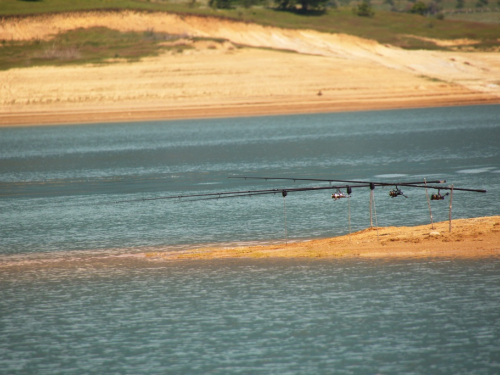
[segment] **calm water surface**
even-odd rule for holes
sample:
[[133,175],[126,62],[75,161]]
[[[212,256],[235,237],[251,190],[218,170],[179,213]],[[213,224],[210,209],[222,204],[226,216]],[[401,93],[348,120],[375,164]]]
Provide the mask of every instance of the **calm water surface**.
[[[456,186],[486,188],[487,194],[455,192],[453,198],[454,218],[496,215],[500,214],[500,106],[485,106],[315,115],[0,129],[0,374],[84,374],[88,373],[161,374],[313,374],[500,374],[500,263],[498,259],[460,260],[455,259],[383,261],[336,260],[332,261],[252,260],[168,263],[132,257],[146,250],[178,251],[197,244],[214,243],[283,242],[285,237],[283,199],[280,195],[190,202],[160,200],[119,203],[115,201],[224,191],[313,186],[319,184],[227,179],[239,175],[352,179],[384,181],[426,179],[445,179]],[[288,240],[324,237],[348,233],[348,201],[332,201],[328,192],[289,194],[286,199]],[[378,225],[416,225],[430,222],[424,189],[403,189],[409,198],[390,199],[387,188],[374,190]],[[350,201],[353,231],[369,226],[369,190],[356,189]],[[448,219],[448,200],[431,203],[435,221]]]

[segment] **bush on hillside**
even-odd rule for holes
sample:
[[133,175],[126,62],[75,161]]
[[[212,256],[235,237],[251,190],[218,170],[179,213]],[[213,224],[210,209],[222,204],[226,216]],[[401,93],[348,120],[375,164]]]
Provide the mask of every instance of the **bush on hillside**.
[[299,11],[303,13],[307,13],[309,11],[324,11],[329,0],[274,0],[276,5],[278,9],[282,10],[295,11]]
[[416,14],[425,15],[428,13],[428,8],[426,4],[422,1],[418,1],[411,7],[409,12],[412,13]]
[[358,16],[365,17],[372,17],[374,16],[374,12],[369,0],[363,0],[363,2],[356,7],[358,8],[355,8],[355,12]]
[[232,6],[233,0],[209,0],[209,6],[215,9],[230,9]]

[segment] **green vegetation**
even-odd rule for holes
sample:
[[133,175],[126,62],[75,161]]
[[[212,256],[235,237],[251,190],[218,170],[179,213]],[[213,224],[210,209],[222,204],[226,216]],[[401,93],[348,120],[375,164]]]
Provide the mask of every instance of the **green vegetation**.
[[410,13],[413,13],[422,15],[426,15],[428,12],[428,6],[422,1],[418,1],[414,3],[410,10]]
[[[389,44],[407,49],[445,49],[423,38],[446,39],[470,39],[480,41],[475,45],[466,47],[480,50],[499,50],[500,24],[494,23],[451,21],[451,11],[457,11],[457,7],[469,8],[475,6],[476,0],[327,0],[308,0],[307,12],[301,11],[305,0],[287,0],[295,5],[293,9],[277,9],[275,0],[66,0],[0,0],[0,21],[13,17],[45,13],[131,9],[141,11],[165,11],[178,13],[214,16],[278,27],[301,29],[314,29],[322,32],[343,33],[376,40],[383,44]],[[57,65],[76,63],[107,63],[111,59],[119,58],[133,61],[145,56],[155,55],[168,48],[182,49],[187,47],[167,47],[164,42],[173,36],[153,32],[137,33],[123,33],[104,28],[100,29],[76,30],[59,35],[49,41],[18,42],[0,39],[0,69],[7,69],[14,66]],[[217,1],[229,3],[228,9],[218,9],[208,5]],[[322,4],[323,10],[315,10],[312,4]],[[410,13],[413,8],[426,9],[426,13],[418,11]],[[490,15],[499,13],[473,13],[478,19],[480,14]],[[464,13],[454,17],[466,16]]]
[[[154,11],[165,11],[214,15],[220,13],[217,9],[210,8],[209,3],[221,3],[221,9],[226,7],[245,15],[245,9],[266,8],[278,8],[278,4],[282,2],[297,5],[299,10],[302,5],[311,9],[315,7],[323,7],[330,11],[338,7],[351,9],[357,7],[364,0],[70,0],[0,0],[0,16],[20,15],[87,10],[112,9],[130,9]],[[475,22],[482,22],[482,17],[486,20],[491,19],[490,14],[499,14],[500,0],[422,0],[428,6],[436,6],[446,13],[458,9],[464,9],[468,11],[462,15],[462,19],[469,17]],[[417,0],[371,0],[370,4],[376,13],[388,11],[408,12]]]
[[450,83],[447,82],[437,78],[431,77],[424,75],[420,75],[419,77],[427,80],[431,82],[438,82],[448,84]]
[[[396,0],[373,0],[369,2],[373,17],[360,17],[352,10],[362,4],[363,0],[329,0],[329,8],[324,12],[310,12],[305,15],[300,12],[281,11],[270,7],[275,7],[274,0],[231,0],[232,9],[215,9],[208,6],[208,0],[40,0],[36,1],[0,0],[0,16],[11,16],[44,13],[89,10],[103,10],[132,9],[146,11],[165,11],[190,14],[208,15],[287,28],[307,28],[327,32],[344,33],[377,40],[382,43],[388,43],[405,48],[427,48],[426,44],[420,42],[416,39],[408,40],[400,36],[409,34],[427,38],[446,39],[471,38],[483,41],[486,47],[497,40],[500,33],[500,24],[477,24],[481,16],[490,19],[497,13],[472,13],[453,15],[464,19],[468,17],[475,17],[475,23],[461,22],[449,22],[451,16],[446,13],[444,21],[409,13],[416,1]],[[432,3],[445,12],[456,11],[457,0],[421,0],[428,6]],[[463,0],[465,9],[472,8],[477,0]],[[293,0],[296,4],[299,0]]]
[[231,0],[209,0],[208,5],[213,8],[218,9],[231,9],[233,1]]
[[131,9],[154,10],[168,10],[185,8],[185,6],[179,7],[174,4],[169,4],[165,1],[121,0],[39,0],[35,1],[17,0],[0,0],[0,15],[20,15],[61,12],[87,10],[108,9]]
[[355,9],[355,13],[359,16],[364,17],[373,17],[375,13],[373,9],[369,0],[363,0],[357,7],[357,9]]
[[477,13],[459,13],[447,14],[446,17],[447,20],[463,21],[470,22],[482,23],[486,23],[494,25],[500,25],[500,10],[499,12]]
[[319,12],[322,13],[326,10],[327,6],[328,0],[274,0],[274,3],[277,9],[306,14],[311,11]]
[[157,33],[152,30],[148,30],[142,33],[132,32],[123,33],[103,27],[83,29],[74,30],[58,35],[49,41],[43,41],[37,40],[28,42],[2,41],[0,64],[0,71],[16,67],[51,65],[55,66],[71,64],[104,64],[121,59],[129,61],[136,61],[143,57],[156,55],[161,51],[171,50],[177,53],[192,47],[187,44],[168,44],[180,38],[182,36]]

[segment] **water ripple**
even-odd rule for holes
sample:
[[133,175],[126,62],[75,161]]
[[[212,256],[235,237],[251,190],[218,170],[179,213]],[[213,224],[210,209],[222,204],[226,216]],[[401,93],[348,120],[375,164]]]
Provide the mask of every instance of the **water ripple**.
[[192,262],[122,269],[95,269],[67,274],[62,279],[56,270],[43,270],[11,280],[2,279],[0,349],[3,353],[0,364],[6,373],[26,372],[47,373],[187,373],[198,374],[291,373],[334,373],[347,374],[378,373],[494,373],[497,368],[494,359],[500,348],[499,300],[500,262],[486,260],[464,261],[301,261],[271,261],[242,261]]

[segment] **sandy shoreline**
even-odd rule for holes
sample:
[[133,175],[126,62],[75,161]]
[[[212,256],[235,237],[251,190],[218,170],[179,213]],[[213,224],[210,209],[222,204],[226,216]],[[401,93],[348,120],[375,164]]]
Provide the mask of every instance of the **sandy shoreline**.
[[[433,230],[430,224],[412,227],[392,227],[370,228],[344,236],[284,244],[231,247],[212,247],[208,248],[196,247],[186,250],[174,250],[169,249],[129,253],[125,249],[113,254],[100,250],[87,251],[21,254],[10,256],[3,256],[0,260],[0,270],[5,275],[9,274],[16,275],[30,271],[49,270],[64,270],[64,275],[68,269],[82,270],[151,268],[168,266],[188,262],[201,262],[206,265],[210,262],[228,261],[237,262],[278,260],[301,262],[320,260],[357,259],[391,261],[407,259],[490,259],[494,261],[500,260],[500,216],[452,220],[452,233],[449,233],[449,222],[435,223]],[[42,272],[36,277],[44,277]]]
[[192,16],[186,17],[163,13],[140,13],[125,11],[42,16],[0,21],[0,39],[11,40],[50,39],[51,34],[81,27],[105,26],[123,31],[142,31],[152,29],[161,32],[217,39],[212,41],[186,40],[192,47],[181,52],[168,51],[158,56],[131,63],[117,59],[109,64],[54,67],[31,67],[0,71],[0,126],[11,126],[182,119],[291,114],[489,104],[500,104],[500,54],[492,52],[434,51],[408,51],[347,35],[321,33],[310,30],[288,30],[213,18]]
[[227,248],[197,248],[181,252],[151,252],[143,254],[150,260],[229,259],[296,258],[328,259],[333,258],[382,258],[386,259],[409,258],[479,258],[500,257],[500,216],[452,220],[452,229],[449,233],[449,222],[434,223],[434,230],[430,224],[413,227],[395,227],[369,228],[349,235],[289,244]]
[[163,107],[143,109],[139,108],[77,111],[73,110],[62,111],[54,110],[39,112],[13,113],[0,114],[0,127],[63,125],[92,123],[133,122],[164,120],[180,120],[220,118],[286,115],[380,110],[387,110],[457,106],[482,105],[489,105],[500,104],[500,99],[479,95],[473,95],[468,97],[429,98],[414,100],[410,98],[397,98],[364,100],[360,99],[350,102],[334,101],[312,102],[299,102],[289,105],[274,102],[262,103],[250,103],[204,106],[188,105],[175,108],[167,108]]

